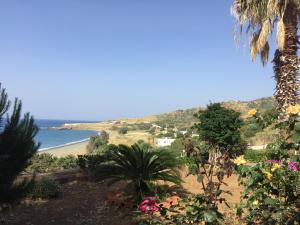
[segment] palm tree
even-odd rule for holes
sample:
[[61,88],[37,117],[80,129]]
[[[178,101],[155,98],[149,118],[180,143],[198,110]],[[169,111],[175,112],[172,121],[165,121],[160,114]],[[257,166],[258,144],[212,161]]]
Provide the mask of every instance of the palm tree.
[[277,25],[277,32],[276,37],[277,49],[273,61],[274,75],[276,83],[276,89],[274,95],[282,115],[283,120],[289,119],[286,110],[289,106],[293,106],[297,104],[298,90],[298,78],[299,62],[297,54],[298,46],[297,26],[299,21],[300,11],[300,0],[234,0],[232,7],[232,12],[241,28],[245,26],[247,27],[247,33],[251,39],[250,44],[250,57],[252,61],[258,53],[260,54],[263,65],[264,65],[268,62],[269,54],[269,46],[268,39],[273,32],[276,25]]
[[123,180],[129,181],[134,186],[137,196],[137,200],[140,200],[146,194],[150,194],[153,190],[153,184],[158,181],[166,181],[180,185],[182,181],[180,177],[179,167],[180,163],[174,154],[168,150],[163,149],[161,150],[156,150],[144,149],[136,144],[130,147],[123,145],[119,145],[109,153],[109,160],[99,164],[95,170],[94,175],[97,180],[104,180],[108,179],[112,182]]

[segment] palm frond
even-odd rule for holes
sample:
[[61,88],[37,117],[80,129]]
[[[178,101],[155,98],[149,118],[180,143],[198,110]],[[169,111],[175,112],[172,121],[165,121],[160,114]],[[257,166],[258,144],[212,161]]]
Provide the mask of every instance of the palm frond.
[[269,58],[269,52],[270,48],[268,43],[267,41],[264,47],[261,52],[261,60],[264,67],[267,63]]
[[265,20],[262,25],[261,28],[258,39],[257,40],[257,51],[259,52],[263,51],[264,47],[265,48],[270,32],[270,24],[269,20]]
[[255,58],[258,52],[257,45],[258,36],[256,32],[254,32],[252,36],[252,38],[250,44],[250,58],[252,62]]
[[281,51],[283,51],[285,46],[285,26],[283,20],[284,19],[280,19],[277,23],[277,33],[276,38],[277,48]]
[[128,146],[120,145],[109,153],[109,160],[102,162],[94,169],[93,174],[97,180],[106,180],[108,179],[113,181],[124,180],[129,181],[134,185],[136,190],[140,193],[147,191],[151,186],[152,183],[159,181],[167,181],[179,185],[182,181],[180,177],[180,162],[173,153],[167,150],[155,150],[143,149],[138,145]]

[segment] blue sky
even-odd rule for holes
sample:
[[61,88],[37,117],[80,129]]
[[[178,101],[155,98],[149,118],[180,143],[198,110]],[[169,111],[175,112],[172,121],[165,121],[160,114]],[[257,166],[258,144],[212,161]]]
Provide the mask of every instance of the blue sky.
[[37,118],[92,120],[101,120],[124,117],[134,117],[205,105],[210,101],[214,102],[232,100],[248,100],[272,95],[274,87],[271,64],[263,68],[258,59],[253,63],[249,60],[247,47],[243,47],[244,41],[237,47],[233,40],[234,20],[230,13],[231,0],[213,0],[209,1],[189,0],[53,0],[49,1],[31,0],[3,0],[0,4],[0,80],[12,97],[18,96],[23,100],[24,110],[29,111]]

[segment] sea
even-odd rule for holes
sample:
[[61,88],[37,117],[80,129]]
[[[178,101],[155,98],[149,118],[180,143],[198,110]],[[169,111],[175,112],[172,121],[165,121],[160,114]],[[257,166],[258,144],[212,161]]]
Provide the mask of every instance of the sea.
[[35,140],[41,144],[39,151],[48,150],[54,148],[61,147],[78,143],[86,141],[92,136],[97,134],[97,131],[83,130],[57,129],[64,124],[85,123],[91,123],[91,121],[82,121],[60,120],[54,120],[36,119],[35,122],[38,127],[39,127],[39,131],[35,138]]

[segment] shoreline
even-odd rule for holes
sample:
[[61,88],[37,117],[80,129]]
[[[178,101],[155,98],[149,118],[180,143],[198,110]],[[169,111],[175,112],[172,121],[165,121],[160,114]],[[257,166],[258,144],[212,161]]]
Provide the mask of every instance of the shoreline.
[[71,142],[64,144],[51,147],[49,147],[38,149],[39,152],[46,151],[59,148],[65,147],[77,144],[84,142],[89,141],[90,138],[86,138],[78,141]]
[[78,155],[82,155],[87,153],[87,149],[86,148],[88,144],[89,140],[88,138],[88,140],[71,143],[67,145],[52,147],[48,149],[42,150],[40,150],[37,152],[38,154],[47,153],[57,157],[64,157],[70,155],[76,156]]

